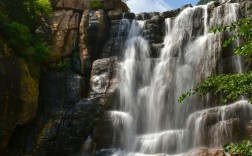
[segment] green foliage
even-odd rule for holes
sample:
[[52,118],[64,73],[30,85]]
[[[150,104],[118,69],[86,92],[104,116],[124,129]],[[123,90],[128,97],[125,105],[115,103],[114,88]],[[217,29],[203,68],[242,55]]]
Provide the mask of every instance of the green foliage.
[[71,62],[69,61],[62,61],[64,60],[61,61],[56,63],[55,67],[53,68],[60,69],[67,69],[71,68]]
[[241,96],[246,96],[250,97],[250,101],[252,101],[252,96],[251,98],[252,92],[252,72],[247,72],[249,73],[235,74],[226,74],[214,76],[209,77],[200,83],[194,88],[190,90],[186,93],[181,95],[178,101],[181,102],[187,97],[197,93],[200,95],[204,95],[210,91],[211,91],[216,95],[221,94],[222,96],[221,103],[228,103],[226,102],[231,101],[235,100]]
[[95,10],[100,9],[103,7],[100,1],[98,0],[92,0],[89,5],[91,9]]
[[30,55],[34,57],[33,58],[37,61],[42,62],[46,61],[50,58],[51,54],[51,52],[47,46],[42,42],[37,42],[33,44],[35,45],[34,46],[30,48]]
[[42,40],[37,36],[35,32],[38,27],[44,23],[44,18],[48,17],[51,11],[51,7],[48,0],[22,0],[18,1],[14,0],[2,0],[0,3],[0,40],[4,41],[5,44],[18,56],[26,59],[31,61],[42,62],[47,60],[50,56],[50,50]]
[[245,18],[231,24],[232,25],[217,28],[211,31],[215,33],[218,32],[235,32],[235,35],[234,35],[227,40],[225,41],[223,46],[225,47],[232,43],[234,41],[239,38],[243,40],[243,44],[235,48],[235,54],[243,56],[248,60],[252,59],[251,58],[252,52],[251,53],[252,47],[252,18]]
[[217,0],[201,0],[196,4],[199,5],[203,5],[208,3],[212,1],[219,1]]
[[241,143],[239,144],[230,143],[223,146],[224,150],[226,153],[235,154],[242,156],[252,156],[252,143],[250,141],[246,140]]

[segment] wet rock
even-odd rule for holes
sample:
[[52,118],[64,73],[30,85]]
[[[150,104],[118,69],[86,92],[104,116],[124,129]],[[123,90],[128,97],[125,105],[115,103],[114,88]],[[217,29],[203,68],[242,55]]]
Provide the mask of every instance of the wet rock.
[[[26,125],[18,127],[15,131],[15,135],[13,135],[8,148],[8,152],[15,154],[50,155],[64,155],[69,156],[73,153],[81,152],[81,148],[88,136],[92,134],[94,123],[96,119],[96,115],[100,113],[102,107],[103,101],[98,98],[94,99],[82,99],[82,91],[84,91],[84,81],[82,77],[70,70],[53,70],[42,74],[40,84],[40,95],[39,110],[36,118],[30,123]],[[21,137],[14,137],[19,136]]]
[[129,19],[134,19],[135,18],[135,14],[134,13],[126,12],[128,13],[124,13],[124,18]]
[[226,106],[213,108],[201,111],[196,112],[191,115],[190,116],[187,122],[188,128],[193,132],[195,137],[197,137],[195,144],[198,145],[202,145],[214,147],[221,146],[223,142],[238,141],[246,135],[246,128],[243,126],[250,121],[252,116],[251,115],[252,106],[245,101],[240,101],[233,104]]
[[[59,126],[55,134],[54,138],[48,139],[47,142],[48,145],[55,145],[54,149],[48,152],[48,155],[70,155],[73,153],[77,152],[81,152],[82,146],[84,146],[85,142],[85,141],[88,137],[92,136],[92,132],[96,121],[102,111],[102,102],[104,101],[98,98],[92,98],[90,99],[81,99],[75,104],[73,108],[68,111],[63,117]],[[93,146],[92,141],[90,146]]]
[[50,72],[42,74],[40,93],[41,101],[44,105],[43,106],[44,110],[47,110],[47,115],[60,115],[60,111],[58,110],[64,110],[64,108],[67,108],[72,104],[76,102],[81,98],[84,82],[83,78],[77,74],[69,70],[64,70],[66,71],[48,71]]
[[119,58],[121,58],[124,54],[123,55],[124,45],[127,38],[131,23],[131,20],[125,19],[123,20],[115,20],[111,21],[110,26],[110,32],[109,37],[105,43],[103,48],[102,51],[101,58],[107,58],[112,56],[116,56]]
[[244,58],[243,58],[236,56],[230,56],[230,57],[223,59],[222,60],[221,65],[222,69],[222,73],[238,73],[242,72],[242,69],[245,69],[245,65],[244,61],[245,62]]
[[95,96],[99,95],[104,94],[114,93],[116,88],[118,87],[118,71],[119,65],[116,57],[112,57],[112,58],[99,59],[94,62],[92,67],[92,72],[90,82],[91,89],[90,92],[91,96]]
[[161,50],[164,46],[164,44],[162,43],[160,44],[153,44],[150,46],[151,50],[151,57],[156,58],[158,58],[160,56],[161,52]]
[[102,117],[100,121],[97,124],[94,130],[94,139],[96,143],[96,150],[98,151],[102,149],[107,149],[112,148],[114,143],[115,143],[114,137],[114,133],[113,124],[112,120],[108,112],[105,112]]
[[79,47],[80,51],[80,57],[82,69],[82,72],[86,71],[86,74],[90,72],[92,62],[101,56],[101,54],[102,48],[107,37],[109,33],[109,27],[107,18],[108,18],[103,10],[98,10],[94,11],[90,10],[86,10],[83,14],[82,19],[80,25],[80,31],[79,29],[80,35]]
[[164,35],[162,29],[162,24],[164,21],[164,19],[160,16],[156,15],[154,16],[150,19],[146,21],[144,29],[144,37],[151,43],[162,43],[163,41]]

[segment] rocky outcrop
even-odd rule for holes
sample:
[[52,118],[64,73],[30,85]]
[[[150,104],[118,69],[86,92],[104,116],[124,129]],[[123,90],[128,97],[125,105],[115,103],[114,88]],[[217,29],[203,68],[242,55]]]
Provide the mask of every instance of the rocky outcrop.
[[94,62],[90,81],[90,95],[95,97],[96,96],[109,94],[114,93],[118,86],[119,77],[118,79],[119,73],[119,66],[118,61],[116,57],[112,57],[112,58],[99,59]]
[[[115,96],[116,92],[115,92],[118,87],[119,73],[119,66],[118,61],[116,57],[111,57],[113,58],[108,58],[96,60],[93,65],[92,74],[90,82],[91,86],[90,85],[91,90],[90,95],[92,97],[100,97],[104,98],[104,102],[103,105],[106,111],[107,110],[117,101],[117,96]],[[101,117],[99,121],[97,123],[94,130],[94,140],[96,143],[95,150],[99,150],[102,148],[110,148],[113,142],[113,138],[112,125],[111,119],[108,113],[104,112]]]
[[108,36],[109,29],[107,16],[103,10],[85,10],[83,14],[80,25],[80,40],[79,44],[80,52],[80,58],[81,62],[82,72],[90,70],[91,66],[90,66],[92,62],[100,57],[103,45],[107,36]]
[[1,76],[0,83],[1,88],[0,91],[0,156],[3,149],[8,145],[9,139],[11,135],[14,131],[17,125],[23,125],[31,121],[35,116],[37,111],[38,103],[38,83],[36,78],[33,78],[26,62],[13,56],[8,56],[4,57],[0,57],[0,78]]
[[52,29],[53,37],[52,50],[53,52],[52,57],[52,61],[55,62],[61,61],[62,59],[71,57],[73,48],[75,45],[78,38],[79,21],[80,17],[80,13],[72,10],[60,10],[58,11],[54,11],[50,20],[50,22]]

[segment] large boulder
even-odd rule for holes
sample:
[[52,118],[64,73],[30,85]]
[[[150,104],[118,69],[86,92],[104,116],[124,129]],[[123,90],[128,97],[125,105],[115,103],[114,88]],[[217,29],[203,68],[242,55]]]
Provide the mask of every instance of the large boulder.
[[95,96],[105,94],[109,94],[114,93],[116,89],[118,86],[119,81],[118,80],[119,65],[118,61],[116,57],[110,57],[112,58],[99,59],[94,62],[93,65],[90,82],[90,94],[91,96]]
[[103,7],[103,9],[106,10],[116,10],[122,12],[128,12],[129,10],[128,6],[125,4],[127,3],[125,3],[120,0],[104,0],[102,1]]

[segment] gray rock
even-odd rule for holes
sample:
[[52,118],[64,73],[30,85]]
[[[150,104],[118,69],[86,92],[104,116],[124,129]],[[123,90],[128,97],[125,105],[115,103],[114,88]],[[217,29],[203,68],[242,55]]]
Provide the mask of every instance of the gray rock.
[[100,59],[95,61],[93,64],[92,72],[90,82],[90,86],[91,90],[90,92],[91,96],[96,96],[101,94],[105,94],[114,93],[118,85],[118,71],[119,65],[116,57],[111,57],[113,58]]
[[180,12],[181,11],[179,7],[178,9],[166,11],[161,13],[161,16],[164,18],[171,18],[177,16]]

